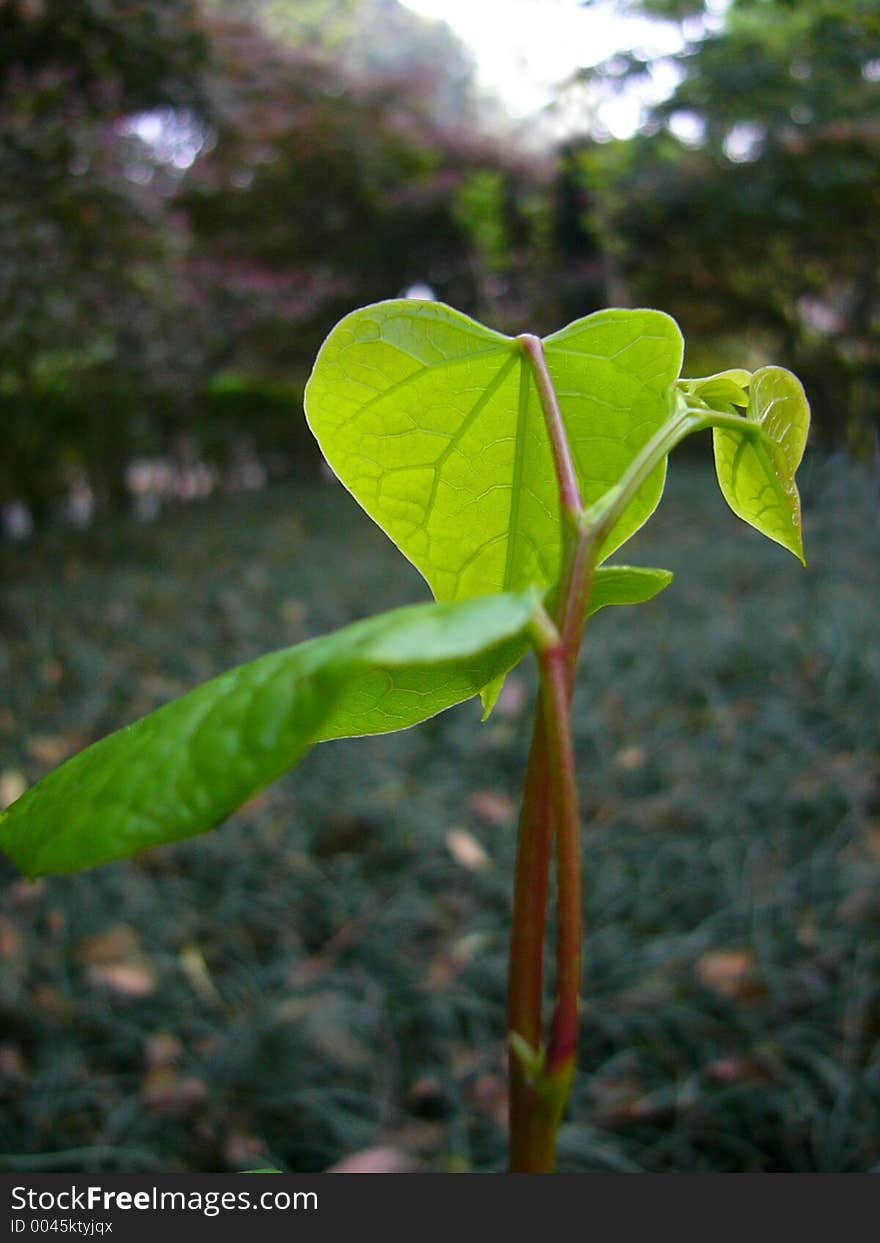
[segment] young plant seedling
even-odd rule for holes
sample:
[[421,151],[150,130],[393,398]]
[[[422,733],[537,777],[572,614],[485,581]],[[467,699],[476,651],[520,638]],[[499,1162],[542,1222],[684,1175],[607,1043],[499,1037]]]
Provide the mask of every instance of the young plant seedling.
[[[88,748],[38,782],[0,816],[0,847],[30,876],[81,869],[206,831],[298,762],[318,741],[404,729],[478,693],[489,716],[506,674],[532,649],[537,657],[540,685],[524,785],[514,891],[509,983],[510,1169],[525,1172],[550,1171],[575,1068],[582,942],[579,820],[569,712],[586,618],[606,606],[646,602],[670,583],[669,572],[605,562],[651,516],[662,495],[668,454],[688,435],[711,426],[719,487],[734,513],[803,560],[800,506],[795,480],[808,432],[809,410],[800,382],[785,369],[732,370],[702,379],[680,379],[684,343],[675,320],[656,310],[600,310],[546,338],[500,335],[442,304],[390,300],[353,312],[337,325],[320,350],[305,395],[308,422],[335,474],[428,582],[436,602],[394,610],[235,668]],[[558,898],[555,1004],[547,1035],[543,1023],[543,960],[549,875],[555,846]]]

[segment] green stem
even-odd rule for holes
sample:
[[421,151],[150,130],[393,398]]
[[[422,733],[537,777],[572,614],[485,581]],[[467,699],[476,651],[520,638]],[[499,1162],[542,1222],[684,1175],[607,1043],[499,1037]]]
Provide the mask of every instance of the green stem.
[[690,410],[685,407],[672,416],[645,444],[628,467],[618,484],[613,487],[592,511],[588,511],[584,516],[595,561],[600,554],[602,544],[638,490],[667,455],[694,427],[694,420]]
[[760,439],[764,435],[761,426],[743,416],[687,405],[686,396],[678,392],[678,409],[644,445],[624,473],[620,481],[592,510],[585,513],[582,520],[587,532],[596,564],[604,541],[638,490],[660,463],[680,442],[693,433],[712,427],[718,427],[735,431],[739,434]]

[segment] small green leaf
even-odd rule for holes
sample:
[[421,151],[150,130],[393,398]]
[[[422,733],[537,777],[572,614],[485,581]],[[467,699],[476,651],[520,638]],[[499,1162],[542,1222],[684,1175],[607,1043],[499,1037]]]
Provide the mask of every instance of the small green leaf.
[[[594,571],[590,588],[586,613],[587,618],[609,606],[620,605],[633,605],[647,602],[671,584],[673,573],[669,570],[613,564],[601,566]],[[553,601],[552,595],[548,607],[552,607]]]
[[738,434],[735,430],[713,428],[713,437],[716,471],[721,491],[734,513],[768,537],[789,550],[804,563],[800,499],[795,481],[795,475],[805,449],[810,417],[809,407],[801,384],[792,373],[780,367],[766,367],[753,374],[745,420],[761,427],[761,436]]
[[[442,304],[392,300],[356,311],[340,322],[322,346],[305,394],[307,418],[326,458],[342,482],[424,576],[438,600],[462,599],[498,591],[517,590],[530,582],[552,587],[558,576],[562,542],[557,481],[532,369],[520,341],[492,331]],[[646,441],[670,416],[673,385],[681,366],[682,337],[673,319],[653,310],[607,310],[590,315],[545,339],[545,357],[558,397],[585,503],[592,504],[613,487]],[[601,555],[608,556],[646,520],[660,499],[665,472],[663,461],[643,485],[610,534]]]
[[687,380],[683,382],[684,387],[704,401],[711,408],[718,409],[727,406],[747,407],[748,403],[748,390],[751,380],[751,373],[743,369],[730,369],[708,377]]
[[193,836],[216,825],[251,796],[295,765],[315,742],[337,737],[389,732],[411,726],[471,696],[518,661],[528,646],[527,628],[540,596],[530,590],[454,604],[414,606],[383,614],[235,668],[86,749],[41,780],[0,815],[0,847],[28,875],[75,870],[129,855],[148,847]]
[[648,601],[669,586],[673,577],[672,572],[662,569],[616,565],[605,565],[595,571],[588,603],[587,615],[591,616],[603,608],[613,605],[639,604]]
[[[618,565],[598,567],[594,573],[587,608],[587,618],[606,607],[613,605],[638,604],[648,601],[668,586],[673,578],[672,572],[666,570]],[[503,674],[482,689],[483,721],[488,719],[495,707],[504,682]]]

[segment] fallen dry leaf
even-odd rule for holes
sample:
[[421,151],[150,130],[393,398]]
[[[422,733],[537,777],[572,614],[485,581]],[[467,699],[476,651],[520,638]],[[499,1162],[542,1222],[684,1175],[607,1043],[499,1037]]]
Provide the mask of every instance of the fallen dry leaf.
[[141,943],[137,933],[130,925],[116,924],[80,942],[77,948],[77,960],[85,965],[97,965],[132,959],[141,955]]
[[8,916],[0,914],[0,960],[8,962],[17,962],[21,959],[23,948],[23,939],[17,924]]
[[752,953],[744,949],[722,949],[705,952],[697,961],[695,971],[698,979],[704,986],[724,998],[743,1001],[754,1000],[764,992],[754,976],[755,961]]
[[509,796],[500,792],[489,790],[478,790],[472,795],[469,801],[470,807],[477,816],[488,823],[501,826],[511,823],[515,814],[515,805]]
[[385,1174],[406,1173],[412,1171],[414,1164],[409,1156],[399,1149],[389,1146],[375,1146],[350,1155],[327,1169],[325,1173],[358,1174]]
[[125,997],[138,998],[151,995],[157,987],[156,972],[142,950],[138,933],[128,925],[117,924],[84,940],[77,946],[77,958],[87,969],[87,980],[92,986],[107,988]]
[[26,1072],[26,1064],[20,1048],[17,1044],[3,1042],[0,1046],[0,1079],[15,1079],[23,1077]]
[[79,739],[57,735],[34,735],[28,740],[27,747],[28,754],[41,765],[48,767],[55,767],[80,747]]
[[41,985],[35,989],[33,997],[34,1007],[40,1012],[58,1019],[63,1019],[69,1016],[73,1008],[71,1000],[59,990],[50,985]]
[[459,973],[469,965],[485,946],[487,937],[484,933],[474,932],[460,938],[442,952],[430,965],[425,982],[428,988],[434,991],[441,991],[452,983]]
[[37,901],[45,893],[46,883],[44,879],[29,880],[23,878],[12,883],[6,890],[6,901],[9,906],[15,908],[28,906]]
[[152,1068],[143,1079],[141,1090],[141,1096],[146,1107],[161,1113],[169,1113],[182,1112],[190,1109],[204,1101],[207,1095],[207,1088],[204,1082],[196,1077],[182,1075],[170,1067],[165,1066]]
[[13,769],[8,769],[0,773],[0,810],[5,809],[18,799],[27,789],[27,780],[20,771]]
[[267,1148],[265,1141],[245,1131],[233,1130],[227,1135],[223,1145],[223,1153],[225,1162],[230,1169],[250,1168],[267,1164],[266,1158]]
[[67,922],[65,914],[62,910],[54,909],[46,911],[45,918],[46,928],[48,932],[54,939],[62,936],[66,930]]
[[44,683],[49,686],[57,686],[63,678],[64,674],[64,669],[62,664],[56,659],[50,659],[44,663],[40,671],[40,675]]
[[620,750],[615,757],[615,762],[618,767],[625,771],[635,771],[642,767],[646,760],[646,753],[643,748],[636,746],[627,746]]
[[467,1092],[467,1098],[475,1110],[491,1118],[502,1130],[507,1124],[508,1097],[506,1083],[502,1076],[494,1073],[483,1073],[470,1086]]
[[150,995],[156,990],[156,975],[149,963],[136,961],[124,962],[120,961],[88,967],[87,978],[92,986],[105,987],[123,996],[134,998],[142,998]]
[[307,611],[306,606],[302,601],[294,599],[289,599],[282,602],[279,608],[279,614],[282,620],[292,627],[300,627],[305,620]]
[[464,829],[458,828],[451,828],[446,835],[446,844],[449,851],[455,861],[468,870],[478,872],[486,869],[491,866],[491,861],[489,856],[477,839]]

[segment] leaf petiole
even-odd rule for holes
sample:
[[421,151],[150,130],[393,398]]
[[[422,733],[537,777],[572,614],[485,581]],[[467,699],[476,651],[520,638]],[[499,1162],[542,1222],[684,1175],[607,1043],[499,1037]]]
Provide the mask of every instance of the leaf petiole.
[[546,366],[543,343],[540,337],[528,333],[520,335],[517,339],[531,365],[551,447],[558,484],[560,504],[564,527],[573,528],[583,510],[583,502],[562,416],[553,384]]
[[678,410],[655,434],[645,445],[618,482],[594,505],[582,513],[579,523],[589,542],[595,558],[599,556],[602,544],[643,483],[674,448],[690,435],[711,428],[718,428],[733,432],[747,440],[770,441],[762,425],[744,416],[686,404],[686,400],[680,393]]

